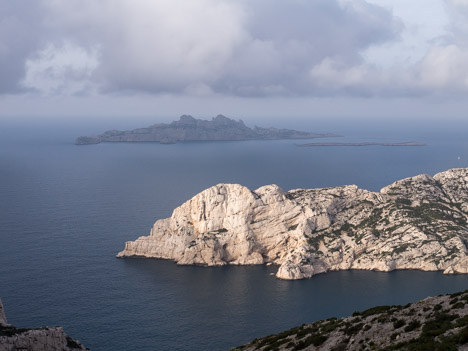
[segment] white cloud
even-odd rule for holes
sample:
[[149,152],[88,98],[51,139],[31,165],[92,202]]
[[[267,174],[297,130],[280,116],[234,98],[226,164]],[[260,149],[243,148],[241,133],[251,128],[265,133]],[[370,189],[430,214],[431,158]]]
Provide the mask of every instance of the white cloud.
[[[97,43],[101,48],[101,63],[98,74],[102,80],[104,90],[137,90],[162,92],[181,91],[190,86],[208,85],[215,80],[236,47],[245,37],[243,26],[244,14],[241,7],[230,1],[202,0],[197,1],[187,0],[140,0],[136,1],[114,0],[101,1],[97,4],[93,0],[77,1],[72,0],[67,2],[57,1],[50,3],[50,11],[60,18],[55,24],[59,28],[68,27],[76,40],[88,45]],[[90,34],[82,35],[79,28],[89,28]],[[75,11],[76,5],[81,10]]]
[[403,0],[283,0],[272,2],[268,0],[66,0],[39,0],[29,12],[29,1],[19,0],[14,3],[0,4],[0,70],[3,80],[0,84],[0,92],[18,92],[18,85],[47,94],[66,95],[94,92],[105,95],[116,92],[120,94],[168,94],[199,96],[221,95],[244,96],[398,96],[467,94],[468,0],[416,0],[410,3]]
[[429,91],[443,91],[449,94],[468,91],[468,50],[461,49],[455,45],[450,45],[442,47],[435,47],[431,49],[418,66],[419,72],[419,82],[421,87]]
[[89,51],[65,41],[61,46],[50,44],[26,61],[26,74],[21,83],[26,88],[35,90],[47,95],[66,94],[66,95],[79,94],[87,94],[91,93],[93,89],[93,85],[91,84],[92,76],[99,64],[99,52],[97,48]]
[[[65,42],[72,43],[89,54],[99,47],[99,55],[92,54],[94,59],[99,58],[99,64],[86,74],[99,86],[101,92],[166,93],[204,95],[214,93],[245,96],[260,95],[303,95],[311,92],[310,83],[307,79],[307,71],[327,57],[336,57],[350,63],[361,62],[360,51],[373,45],[394,38],[400,25],[385,10],[361,0],[342,5],[335,0],[321,0],[306,2],[298,0],[272,2],[265,0],[237,1],[227,0],[135,0],[103,0],[98,2],[90,0],[43,0],[45,10],[42,15],[46,35],[39,57],[50,55],[51,47],[55,50]],[[50,68],[56,59],[42,57],[39,64],[36,57],[28,60],[25,84],[39,89],[41,85],[48,91],[75,91],[77,87],[65,88],[67,84],[76,84],[76,80],[68,80],[69,75],[56,73],[64,67]],[[77,50],[76,62],[82,59]],[[40,74],[40,68],[48,70]]]

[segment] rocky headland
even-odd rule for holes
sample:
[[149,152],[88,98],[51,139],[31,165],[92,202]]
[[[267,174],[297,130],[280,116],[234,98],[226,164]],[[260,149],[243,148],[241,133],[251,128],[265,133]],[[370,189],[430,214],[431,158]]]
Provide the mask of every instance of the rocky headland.
[[180,119],[169,124],[160,123],[145,128],[141,128],[128,131],[111,130],[95,136],[81,136],[76,139],[76,145],[96,144],[103,142],[156,142],[168,144],[175,143],[179,141],[229,141],[252,140],[304,139],[308,139],[340,136],[335,134],[322,134],[299,131],[287,129],[267,128],[256,127],[250,128],[245,125],[243,121],[238,121],[219,115],[209,120],[196,119],[188,115],[182,115]]
[[361,189],[354,185],[314,189],[299,189],[283,192],[277,185],[267,185],[253,191],[239,184],[219,184],[200,193],[174,210],[170,218],[158,220],[154,225],[149,235],[127,242],[124,249],[116,257],[150,257],[174,260],[179,264],[186,265],[193,264],[206,266],[272,264],[280,266],[275,276],[282,279],[302,279],[330,271],[354,269],[389,271],[397,269],[415,269],[427,271],[442,271],[446,274],[468,273],[467,243],[468,239],[468,168],[453,169],[430,176],[425,174],[397,181],[377,192]]
[[90,350],[84,347],[80,342],[67,336],[62,327],[23,328],[17,328],[8,324],[4,311],[2,302],[0,299],[0,351],[13,351],[17,350],[40,351],[45,351],[58,350],[62,351],[83,350]]
[[351,351],[366,350],[435,350],[468,350],[468,291],[442,296],[430,297],[416,303],[408,304],[404,306],[397,305],[389,306],[377,306],[361,312],[356,312],[350,317],[338,319],[332,318],[296,327],[278,334],[256,339],[248,344],[232,349],[234,351],[274,350],[278,351],[289,350]]
[[302,147],[327,146],[390,146],[394,147],[405,146],[426,146],[426,144],[421,142],[395,142],[391,143],[387,142],[330,142],[326,143],[309,143],[297,145]]

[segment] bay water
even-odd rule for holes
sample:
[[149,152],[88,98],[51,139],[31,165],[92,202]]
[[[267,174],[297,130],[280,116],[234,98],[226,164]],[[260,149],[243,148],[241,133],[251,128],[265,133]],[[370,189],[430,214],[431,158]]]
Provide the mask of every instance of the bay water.
[[109,143],[85,146],[74,146],[74,138],[81,133],[74,127],[56,129],[51,124],[28,128],[12,123],[0,129],[0,294],[10,323],[19,327],[62,325],[68,334],[95,350],[226,350],[255,338],[280,331],[300,324],[334,316],[339,317],[376,305],[403,304],[433,295],[468,289],[468,275],[445,276],[439,272],[400,271],[387,273],[360,271],[334,272],[299,281],[281,281],[273,277],[277,267],[256,266],[207,268],[177,265],[169,261],[149,259],[115,259],[116,253],[123,249],[125,242],[149,233],[149,229],[156,220],[170,216],[173,209],[207,187],[220,183],[240,183],[252,189],[268,184],[277,184],[284,189],[325,187],[352,184],[374,191],[399,179],[423,173],[433,174],[451,168],[468,166],[468,141],[462,128],[443,125],[394,129],[348,125],[328,131],[346,134],[346,138],[322,140],[332,141],[420,141],[428,143],[426,147],[298,147],[299,140],[185,143],[166,145],[148,143]]

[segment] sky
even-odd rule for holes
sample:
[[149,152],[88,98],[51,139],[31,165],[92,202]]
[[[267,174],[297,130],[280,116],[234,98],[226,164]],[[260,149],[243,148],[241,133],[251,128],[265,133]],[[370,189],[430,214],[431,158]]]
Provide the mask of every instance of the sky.
[[234,118],[263,117],[320,118],[425,119],[464,118],[468,109],[468,0],[102,0],[0,0],[0,118],[38,118],[83,119],[146,116],[171,120],[182,114],[191,114],[197,117],[210,117],[221,113]]

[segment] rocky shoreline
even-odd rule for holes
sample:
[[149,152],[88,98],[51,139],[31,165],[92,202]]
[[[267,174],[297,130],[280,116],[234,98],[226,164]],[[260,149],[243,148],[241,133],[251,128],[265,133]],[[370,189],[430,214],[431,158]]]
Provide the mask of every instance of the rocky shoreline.
[[405,305],[377,306],[360,312],[356,312],[350,317],[338,319],[333,318],[299,326],[283,332],[254,340],[248,344],[231,349],[231,351],[249,351],[260,350],[295,351],[300,350],[321,351],[396,350],[468,350],[468,291],[427,298],[418,302]]
[[63,351],[82,350],[89,350],[78,341],[67,336],[62,327],[21,328],[17,328],[7,323],[2,302],[0,299],[0,351],[13,351],[17,350],[40,351],[44,351],[59,350]]
[[174,210],[170,218],[159,220],[155,223],[149,235],[127,242],[124,249],[117,257],[144,257],[170,259],[184,265],[194,264],[210,266],[234,265],[273,264],[280,266],[275,276],[282,279],[302,279],[330,271],[354,269],[389,271],[397,269],[415,269],[427,271],[442,271],[446,274],[468,273],[468,168],[447,170],[434,176],[420,175],[398,181],[376,192],[361,189],[354,185],[317,189],[299,189],[283,192],[277,185],[266,185],[254,191],[237,184],[219,184],[200,193]]
[[297,145],[301,147],[330,146],[388,146],[392,147],[405,146],[426,146],[426,144],[421,142],[396,142],[392,143],[384,142],[354,142],[356,143],[350,142],[330,142],[326,143],[309,143]]

